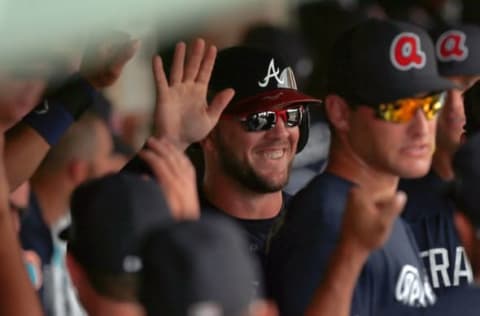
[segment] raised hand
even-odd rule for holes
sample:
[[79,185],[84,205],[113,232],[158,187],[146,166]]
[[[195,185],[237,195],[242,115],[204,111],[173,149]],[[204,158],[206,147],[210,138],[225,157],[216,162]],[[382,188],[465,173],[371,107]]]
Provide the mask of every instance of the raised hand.
[[391,230],[396,219],[402,211],[406,202],[406,196],[404,192],[399,191],[393,195],[389,195],[376,198],[372,197],[370,193],[358,187],[353,187],[348,196],[346,209],[343,220],[341,237],[344,241],[348,241],[369,252],[379,248],[384,244],[389,237]]
[[208,85],[215,61],[217,50],[215,46],[206,47],[205,40],[197,39],[193,44],[186,59],[186,44],[182,42],[177,44],[174,55],[169,81],[166,76],[161,58],[157,55],[153,59],[153,68],[156,84],[157,98],[154,119],[154,137],[167,137],[173,141],[179,149],[184,150],[189,145],[206,137],[216,124],[222,112],[233,97],[234,93],[233,89],[226,89],[217,93],[209,104],[207,100]]
[[196,180],[196,176],[194,168],[187,156],[166,138],[158,139],[151,137],[147,140],[146,147],[138,154],[150,167],[153,173],[160,185],[164,193],[174,218],[179,220],[192,219],[198,219],[200,215],[200,211]]
[[93,41],[89,43],[83,57],[80,68],[80,72],[92,85],[98,89],[110,86],[118,79],[125,65],[134,55],[140,45],[140,41],[130,39],[126,33],[118,32],[112,32],[104,41]]

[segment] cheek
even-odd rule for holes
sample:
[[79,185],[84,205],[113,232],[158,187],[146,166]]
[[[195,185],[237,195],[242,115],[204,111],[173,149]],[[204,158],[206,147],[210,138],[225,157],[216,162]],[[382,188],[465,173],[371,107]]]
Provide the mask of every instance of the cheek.
[[[295,128],[290,132],[290,136],[289,137],[291,146],[296,149],[297,148],[300,137],[300,133],[299,128]],[[296,152],[296,150],[293,151]]]

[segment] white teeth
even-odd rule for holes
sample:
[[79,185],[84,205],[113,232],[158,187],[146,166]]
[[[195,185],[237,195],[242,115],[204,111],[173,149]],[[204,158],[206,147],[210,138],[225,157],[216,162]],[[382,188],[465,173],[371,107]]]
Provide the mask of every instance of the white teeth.
[[283,157],[284,153],[284,151],[282,150],[275,150],[277,151],[273,151],[265,152],[265,157],[269,159],[279,159]]

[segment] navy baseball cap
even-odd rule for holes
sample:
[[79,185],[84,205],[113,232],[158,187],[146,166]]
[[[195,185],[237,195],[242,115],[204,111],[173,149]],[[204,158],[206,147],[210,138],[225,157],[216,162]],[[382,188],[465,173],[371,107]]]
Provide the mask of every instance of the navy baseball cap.
[[455,87],[455,85],[438,74],[433,42],[424,30],[411,24],[373,19],[369,19],[356,25],[351,29],[340,35],[336,42],[330,59],[327,83],[327,91],[345,97],[348,102],[373,106],[379,104],[409,97],[413,97],[420,93],[439,92]]
[[281,57],[262,49],[245,46],[237,46],[222,50],[218,53],[212,73],[209,85],[209,91],[212,94],[227,88],[232,88],[236,91],[233,99],[224,111],[225,113],[234,114],[244,114],[256,111],[274,108],[281,108],[296,104],[321,104],[320,100],[304,94],[298,91],[293,71],[291,66],[286,64]]
[[257,298],[254,289],[254,282],[259,277],[258,266],[251,256],[242,232],[233,222],[219,216],[204,216],[198,221],[178,222],[171,226],[154,231],[145,242],[142,253],[144,265],[140,285],[140,300],[146,309],[148,315],[191,316],[202,315],[221,316],[244,315],[250,306]]
[[173,222],[167,203],[158,185],[154,180],[148,179],[132,173],[122,172],[90,181],[78,187],[74,192],[71,199],[71,225],[60,234],[61,238],[68,241],[68,249],[82,266],[89,270],[111,274],[137,273],[143,267],[138,253],[141,239],[153,228]]
[[462,25],[455,27],[445,28],[435,34],[435,50],[438,63],[439,73],[443,76],[469,75],[476,76],[480,75],[480,27],[475,25]]

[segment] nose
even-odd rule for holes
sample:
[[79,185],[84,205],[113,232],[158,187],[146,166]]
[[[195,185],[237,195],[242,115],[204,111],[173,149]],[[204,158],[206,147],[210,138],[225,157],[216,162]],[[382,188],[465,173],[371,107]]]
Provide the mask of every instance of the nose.
[[275,138],[284,138],[289,136],[289,128],[287,127],[285,122],[281,116],[277,116],[277,120],[275,126],[267,132],[267,135],[272,137]]
[[423,109],[417,109],[414,116],[410,122],[409,124],[409,128],[408,129],[412,136],[418,137],[422,137],[427,134],[428,134],[431,122],[432,121],[436,123],[436,117],[432,118],[432,120],[431,121],[427,119],[426,114],[421,110]]

